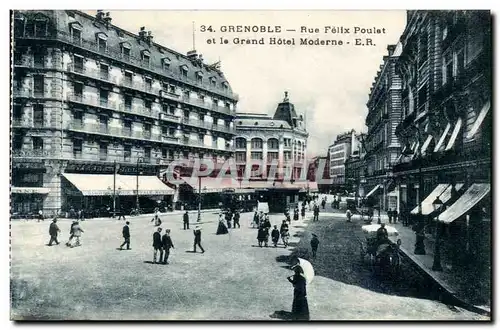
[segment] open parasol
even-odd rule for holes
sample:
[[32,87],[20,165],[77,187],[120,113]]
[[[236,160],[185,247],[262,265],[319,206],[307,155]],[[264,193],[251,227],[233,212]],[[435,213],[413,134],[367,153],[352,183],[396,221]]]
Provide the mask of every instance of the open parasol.
[[[381,226],[382,225],[376,224],[372,224],[370,225],[366,225],[362,226],[362,231],[365,233],[376,233],[377,231]],[[388,236],[398,236],[399,234],[396,228],[395,228],[391,226],[385,226],[386,231],[387,229]]]
[[[298,266],[300,266],[302,268],[304,277],[306,280],[307,284],[310,284],[312,281],[315,275],[315,273],[313,267],[310,262],[304,259],[300,258],[298,258],[299,261]],[[294,268],[293,266],[292,269]]]

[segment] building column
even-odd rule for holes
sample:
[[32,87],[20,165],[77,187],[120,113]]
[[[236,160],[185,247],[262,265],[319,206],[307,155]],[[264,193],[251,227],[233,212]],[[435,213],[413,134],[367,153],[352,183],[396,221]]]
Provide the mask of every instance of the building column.
[[262,163],[263,167],[262,172],[263,173],[262,176],[263,178],[267,178],[267,155],[268,149],[267,140],[264,140],[263,138],[263,144],[262,148],[263,158]]

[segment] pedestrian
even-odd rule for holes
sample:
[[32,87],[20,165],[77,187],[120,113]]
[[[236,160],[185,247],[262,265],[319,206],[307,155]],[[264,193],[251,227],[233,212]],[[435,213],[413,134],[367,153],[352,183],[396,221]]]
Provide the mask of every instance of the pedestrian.
[[312,252],[312,257],[314,258],[316,257],[316,253],[319,245],[319,239],[318,239],[316,234],[312,234],[313,237],[312,238],[310,244],[311,244]]
[[256,209],[253,217],[252,228],[254,228],[254,226],[257,226],[258,229],[259,225],[259,215]]
[[78,222],[76,222],[72,229],[73,233],[73,237],[76,238],[75,247],[81,245],[80,238],[82,234],[83,233],[84,233],[83,229],[81,227]]
[[351,210],[349,209],[348,208],[346,212],[347,222],[351,222],[352,214]]
[[272,227],[270,220],[268,215],[266,214],[265,218],[263,222],[264,223],[261,223],[262,226],[268,230]]
[[393,216],[392,211],[390,207],[387,211],[387,213],[389,224],[393,224],[392,223]]
[[240,214],[239,211],[236,211],[234,215],[234,221],[233,228],[236,228],[237,225],[239,229],[240,228],[240,224],[239,222],[240,218]]
[[294,209],[294,213],[293,218],[294,221],[298,221],[299,219],[299,210],[297,205]]
[[154,211],[154,216],[151,221],[152,222],[154,221],[155,222],[155,226],[160,226],[161,224],[162,223],[160,218],[159,217],[159,209],[157,206]]
[[201,245],[201,227],[197,226],[196,225],[194,232],[193,230],[194,236],[194,251],[196,254],[196,246],[200,246],[199,247],[202,251],[203,254],[205,251]]
[[261,226],[258,230],[257,238],[259,247],[263,247],[263,244],[266,239],[266,232],[265,227]]
[[315,204],[314,207],[314,216],[313,221],[319,221],[319,214],[320,208],[319,210],[319,205]]
[[73,231],[74,226],[79,222],[75,221],[77,220],[73,221],[70,227],[70,230],[69,235],[70,235],[67,244],[66,242],[66,246],[71,246],[72,240],[74,238]]
[[270,237],[269,232],[269,228],[266,226],[264,226],[264,241],[265,247],[268,247],[269,235]]
[[327,200],[323,199],[322,200],[321,204],[323,209],[325,209],[326,201]]
[[302,269],[299,265],[293,266],[294,274],[295,275],[287,277],[288,281],[294,286],[294,296],[292,306],[292,318],[295,320],[309,320],[309,311],[307,299],[306,288],[306,280]]
[[398,213],[396,208],[393,212],[393,219],[394,223],[398,222]]
[[188,229],[189,231],[189,215],[187,210],[186,210],[183,216],[183,228],[184,230]]
[[280,233],[285,249],[288,245],[289,235],[289,227],[285,220],[283,220],[283,222],[280,228]]
[[123,217],[123,220],[126,220],[125,215],[125,210],[123,208],[119,208],[119,212],[118,210],[119,213],[118,220],[121,220]]
[[38,211],[38,222],[40,222],[40,220],[44,221],[44,217],[43,212],[41,209]]
[[122,231],[122,235],[124,239],[124,241],[120,246],[120,250],[123,250],[123,246],[126,245],[127,245],[127,250],[130,250],[130,238],[129,221],[126,221],[126,225],[123,227]]
[[277,225],[274,225],[274,228],[271,233],[272,240],[274,247],[278,247],[277,246],[279,240],[280,234],[278,228],[277,230]]
[[161,263],[163,255],[163,251],[162,240],[161,234],[162,228],[158,227],[156,232],[154,232],[153,237],[153,245],[152,245],[154,249],[153,264],[156,264],[158,251],[160,252],[160,256],[159,261]]
[[226,218],[227,228],[230,229],[231,227],[232,214],[231,211],[227,211],[225,216]]
[[78,220],[80,221],[84,221],[84,213],[83,209],[79,209],[77,213]]
[[305,204],[303,204],[301,211],[301,216],[303,221],[305,218]]
[[59,227],[57,225],[57,218],[54,218],[52,222],[49,227],[49,231],[50,239],[48,245],[48,246],[52,246],[53,241],[54,242],[58,245],[60,244],[57,239],[58,234],[60,231]]
[[162,238],[162,244],[164,252],[164,255],[163,264],[169,264],[168,261],[168,260],[170,253],[170,248],[174,249],[174,246],[172,240],[170,236],[170,229],[166,229],[165,232],[165,233]]

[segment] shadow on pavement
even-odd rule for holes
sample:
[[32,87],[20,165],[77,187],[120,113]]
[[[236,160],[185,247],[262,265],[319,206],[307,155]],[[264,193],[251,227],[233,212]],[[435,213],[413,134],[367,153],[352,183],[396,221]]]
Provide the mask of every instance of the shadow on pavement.
[[198,253],[196,252],[191,250],[187,250],[184,252],[189,253]]
[[280,311],[276,311],[272,314],[270,316],[271,318],[283,320],[292,320],[292,313],[287,311],[281,310]]

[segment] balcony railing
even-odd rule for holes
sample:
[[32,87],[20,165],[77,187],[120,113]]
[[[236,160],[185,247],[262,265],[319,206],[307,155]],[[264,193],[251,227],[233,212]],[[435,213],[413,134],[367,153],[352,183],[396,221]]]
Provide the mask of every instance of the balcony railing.
[[228,107],[222,107],[215,104],[210,104],[204,101],[205,100],[191,98],[189,97],[184,96],[181,98],[182,102],[201,108],[210,110],[229,115],[233,115],[235,111],[231,111]]
[[160,120],[168,121],[178,123],[180,122],[181,118],[172,114],[167,113],[163,112],[160,112],[159,116]]
[[140,131],[133,131],[129,128],[113,127],[105,126],[100,124],[90,123],[84,123],[73,122],[68,125],[68,129],[96,134],[100,134],[110,136],[120,137],[132,139],[138,139],[152,141],[156,141],[168,143],[177,144],[178,143],[178,139],[174,137],[167,137],[159,135],[155,135],[150,132]]
[[17,67],[35,68],[40,69],[59,69],[61,66],[57,64],[53,63],[41,62],[35,62],[33,58],[25,58],[21,59],[16,59],[14,62],[14,66]]
[[37,158],[41,158],[52,157],[56,156],[56,152],[51,150],[33,149],[21,149],[19,150],[13,150],[12,154],[14,158],[15,157]]
[[122,79],[119,83],[119,85],[132,89],[142,92],[144,92],[153,95],[158,96],[160,89],[158,88],[154,88],[144,83],[136,82],[125,79]]
[[57,93],[53,90],[49,92],[50,91],[35,91],[31,89],[25,88],[14,88],[13,91],[13,96],[15,97],[28,98],[55,98],[57,97]]
[[185,77],[179,73],[175,73],[170,70],[166,70],[160,65],[150,63],[146,63],[140,58],[129,55],[124,55],[119,47],[120,46],[102,48],[95,42],[87,40],[73,38],[69,33],[61,31],[52,31],[47,35],[40,36],[26,30],[23,36],[19,35],[19,38],[35,39],[42,40],[58,40],[92,52],[105,55],[114,59],[120,59],[137,67],[144,68],[152,72],[166,76],[176,80],[185,82],[193,86],[199,87],[234,100],[238,100],[239,98],[237,94],[230,91],[213,86],[209,83],[199,83],[195,77],[191,78]]
[[91,95],[69,94],[67,96],[67,100],[78,103],[92,106],[97,107],[115,110],[119,110],[118,109],[116,102],[102,99],[96,96]]
[[103,72],[99,70],[91,68],[85,67],[77,67],[73,65],[69,64],[67,68],[67,71],[84,76],[103,81],[109,82],[115,84],[117,83],[117,77],[113,76],[106,72]]

